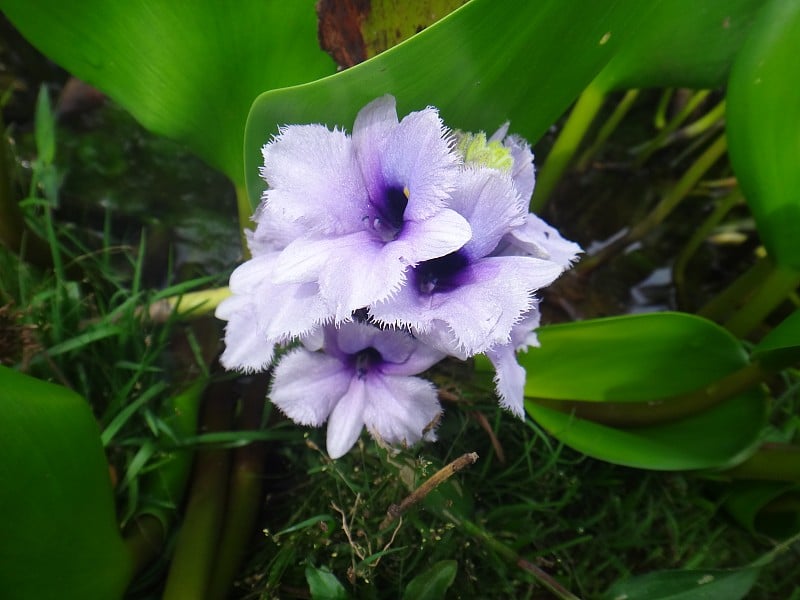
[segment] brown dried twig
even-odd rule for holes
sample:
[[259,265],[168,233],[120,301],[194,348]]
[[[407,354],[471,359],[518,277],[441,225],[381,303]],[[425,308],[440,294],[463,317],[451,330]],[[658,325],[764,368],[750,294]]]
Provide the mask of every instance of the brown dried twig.
[[399,517],[411,507],[419,502],[438,486],[460,470],[475,463],[478,459],[478,454],[474,452],[463,455],[450,463],[438,471],[418,487],[398,504],[393,504],[389,506],[386,517],[380,525],[381,530],[386,529],[393,521]]

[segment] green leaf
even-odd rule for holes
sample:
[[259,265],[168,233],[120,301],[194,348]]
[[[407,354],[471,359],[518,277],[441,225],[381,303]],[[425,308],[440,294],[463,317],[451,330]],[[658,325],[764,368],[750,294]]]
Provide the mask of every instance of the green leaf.
[[6,599],[104,600],[121,597],[131,576],[131,563],[118,529],[108,467],[100,441],[99,430],[88,404],[79,396],[68,389],[28,377],[5,367],[0,367],[0,418],[4,433],[0,438],[0,513],[0,586]]
[[781,369],[800,361],[800,310],[796,310],[762,339],[752,351],[752,359],[761,361],[770,368]]
[[322,0],[316,4],[319,21],[319,38],[321,47],[332,55],[337,64],[344,68],[350,67],[404,41],[467,2],[469,0],[415,0],[411,2],[399,2],[395,0],[372,0],[368,2],[343,2],[335,0]]
[[742,526],[752,532],[779,539],[785,539],[800,532],[800,485],[794,483],[767,481],[743,481],[734,483],[726,492],[724,507]]
[[35,136],[38,159],[43,167],[52,165],[55,157],[55,118],[51,106],[48,91],[46,86],[42,85],[38,95],[35,116]]
[[603,596],[604,600],[711,600],[715,599],[738,600],[746,596],[757,580],[759,573],[758,568],[746,568],[737,570],[710,570],[660,571],[624,580],[613,585]]
[[730,161],[758,226],[760,236],[769,253],[779,265],[800,271],[800,199],[797,192],[800,186],[800,88],[797,83],[800,72],[800,4],[794,0],[774,0],[764,6],[747,40],[736,57],[729,82],[727,99],[727,125]]
[[547,0],[520,3],[491,0],[473,0],[409,40],[369,60],[326,79],[293,88],[269,91],[258,97],[250,112],[245,138],[245,164],[248,193],[252,203],[257,204],[264,186],[257,173],[262,159],[260,149],[281,124],[317,123],[350,128],[359,109],[370,101],[388,92],[396,96],[400,115],[432,105],[438,107],[447,125],[467,131],[491,130],[510,119],[513,131],[533,141],[546,131],[638,26],[642,16],[651,10],[650,3],[633,0],[609,0],[588,3]]
[[723,328],[708,320],[687,313],[665,312],[598,319],[543,327],[537,331],[541,347],[531,349],[518,357],[528,374],[525,390],[526,396],[597,401],[628,401],[635,402],[669,397],[697,389],[747,364],[748,358],[740,342]]
[[598,77],[597,86],[604,90],[650,87],[672,87],[711,88],[724,84],[736,51],[740,48],[749,31],[758,9],[763,5],[763,0],[671,0],[653,3],[653,11],[642,26],[638,27],[632,39],[621,47],[617,54]]
[[638,468],[656,470],[687,470],[730,467],[747,458],[757,447],[760,432],[766,421],[766,404],[763,392],[751,391],[697,415],[663,425],[633,428],[616,428],[577,418],[563,412],[537,405],[526,400],[526,410],[530,416],[556,438],[580,452],[607,462]]
[[333,73],[333,61],[318,48],[313,0],[244,0],[233,4],[208,0],[190,3],[143,0],[135,2],[111,2],[96,0],[67,3],[54,0],[1,0],[0,8],[22,34],[46,55],[78,77],[102,90],[132,113],[147,129],[185,143],[212,165],[225,172],[235,183],[243,182],[242,149],[245,120],[253,99],[266,89],[294,85]]
[[458,563],[454,560],[444,560],[436,563],[427,570],[416,576],[410,581],[405,590],[403,596],[403,600],[443,600],[447,591],[454,581],[458,570]]
[[336,577],[329,570],[308,565],[305,570],[306,579],[309,586],[312,600],[347,600],[349,596],[346,590]]
[[[529,397],[562,400],[580,400],[592,403],[615,402],[645,404],[701,389],[746,366],[747,357],[739,342],[726,331],[710,321],[682,313],[656,313],[594,320],[541,328],[539,332],[540,346],[518,356],[528,375],[525,392]],[[527,400],[526,409],[530,416],[559,440],[584,453],[609,462],[640,468],[667,470],[699,469],[728,466],[740,462],[754,450],[766,418],[766,406],[763,390],[754,389],[692,415],[658,424],[638,427],[614,427],[579,418],[571,414]]]

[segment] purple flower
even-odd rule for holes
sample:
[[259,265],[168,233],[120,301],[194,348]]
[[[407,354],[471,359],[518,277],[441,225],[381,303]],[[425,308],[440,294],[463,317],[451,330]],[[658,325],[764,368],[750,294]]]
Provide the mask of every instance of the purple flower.
[[427,429],[440,413],[436,390],[430,382],[413,376],[427,369],[443,358],[443,354],[418,342],[405,332],[384,330],[359,322],[350,322],[337,328],[324,327],[323,347],[325,353],[313,352],[303,347],[293,350],[282,359],[275,369],[270,398],[289,417],[298,423],[319,427],[327,420],[327,451],[333,459],[343,455],[355,444],[364,424],[373,436],[387,443],[409,445],[422,439],[433,440],[435,434]]
[[284,284],[275,283],[274,278],[277,261],[283,248],[300,234],[300,228],[295,224],[277,219],[263,220],[255,232],[246,232],[252,258],[241,265],[232,273],[229,284],[232,295],[219,304],[215,313],[217,317],[228,322],[225,331],[225,350],[219,359],[225,368],[251,372],[264,370],[272,363],[276,346],[307,335],[314,331],[330,312],[327,305],[321,297],[316,283]]
[[[300,423],[317,427],[328,421],[327,448],[334,459],[349,451],[365,425],[372,435],[390,444],[409,444],[434,437],[428,426],[440,412],[434,385],[415,376],[449,354],[463,359],[484,352],[495,366],[497,390],[501,405],[522,417],[525,371],[516,360],[516,352],[538,344],[535,332],[540,317],[536,292],[549,284],[571,265],[581,249],[527,209],[535,181],[532,151],[522,138],[507,135],[507,124],[487,140],[485,134],[453,133],[444,128],[436,109],[429,107],[398,120],[394,98],[385,95],[360,110],[351,135],[319,125],[289,125],[264,146],[262,176],[269,186],[253,218],[257,228],[247,236],[252,258],[235,270],[230,279],[231,296],[219,305],[216,316],[227,321],[223,366],[246,371],[263,370],[273,362],[277,348],[300,340],[304,345],[289,351],[276,366],[270,398],[287,416]],[[358,320],[366,313],[378,326]]]
[[338,322],[349,320],[353,311],[392,296],[405,282],[409,268],[421,262],[441,257],[460,248],[472,235],[465,219],[447,206],[458,172],[458,158],[436,110],[431,108],[409,114],[398,123],[394,97],[384,96],[367,105],[357,116],[351,137],[339,130],[331,131],[320,125],[296,125],[282,128],[278,136],[263,148],[264,164],[262,175],[269,185],[257,221],[275,218],[303,225],[304,234],[288,243],[279,256],[271,279],[276,283],[315,284],[328,313],[317,316],[320,322],[331,316]]
[[518,364],[516,352],[527,350],[530,346],[540,346],[535,331],[539,326],[541,317],[537,301],[533,306],[512,329],[510,335],[511,339],[508,343],[496,345],[484,352],[495,368],[495,383],[500,405],[520,418],[524,418],[524,388],[527,374],[524,368]]
[[465,217],[473,230],[473,237],[461,248],[445,256],[423,262],[413,268],[408,284],[391,297],[371,306],[370,313],[378,321],[397,326],[407,326],[423,340],[452,355],[464,358],[510,342],[512,329],[534,305],[534,291],[550,284],[564,269],[554,262],[528,256],[499,256],[492,254],[504,236],[514,228],[524,223],[524,212],[510,177],[494,169],[482,167],[465,167],[452,194],[451,207]]

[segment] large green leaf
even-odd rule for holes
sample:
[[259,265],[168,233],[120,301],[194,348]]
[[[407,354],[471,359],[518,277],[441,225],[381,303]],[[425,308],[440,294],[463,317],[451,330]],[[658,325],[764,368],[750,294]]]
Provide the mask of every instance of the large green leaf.
[[557,439],[580,452],[607,462],[638,468],[656,470],[689,470],[732,466],[745,459],[757,446],[760,433],[766,421],[766,406],[764,395],[758,391],[750,391],[704,412],[664,425],[630,428],[616,428],[586,420],[526,401],[526,410],[531,417]]
[[748,358],[740,342],[727,331],[710,321],[687,313],[664,312],[598,319],[543,327],[537,331],[541,346],[519,356],[528,373],[525,391],[527,396],[548,398],[596,401],[638,401],[665,398],[700,388],[747,364]]
[[4,430],[0,438],[0,587],[4,599],[108,600],[121,597],[131,576],[131,562],[118,530],[108,468],[100,441],[99,429],[88,405],[83,399],[68,389],[28,377],[5,367],[0,367],[0,418]]
[[746,37],[763,0],[670,0],[652,3],[654,8],[645,25],[637,29],[630,41],[621,46],[618,52],[598,77],[597,86],[603,90],[649,87],[678,87],[703,88],[717,87],[725,82],[734,56]]
[[405,42],[361,64],[325,79],[293,88],[269,91],[258,97],[248,119],[245,142],[245,166],[250,202],[257,202],[264,187],[257,174],[261,159],[260,148],[282,124],[319,123],[350,128],[359,108],[378,96],[388,93],[396,95],[400,114],[430,105],[438,106],[447,125],[468,130],[487,130],[511,120],[512,130],[534,140],[547,130],[636,28],[651,9],[650,3],[633,0],[607,0],[592,2],[549,0],[530,2],[474,0]]
[[186,143],[208,162],[239,183],[243,182],[242,147],[246,116],[253,99],[264,90],[302,83],[334,72],[333,61],[318,48],[313,0],[243,0],[236,2],[203,1],[190,3],[155,0],[62,2],[55,0],[0,0],[0,8],[30,42],[65,69],[110,95],[150,130]]
[[[519,357],[528,374],[525,392],[531,398],[587,401],[593,404],[612,402],[637,404],[649,411],[651,403],[703,388],[748,365],[747,356],[739,342],[725,330],[709,321],[683,313],[657,313],[594,320],[541,328],[539,332],[541,347],[532,349]],[[532,400],[526,401],[526,409],[530,416],[557,438],[584,453],[611,462],[641,468],[669,470],[721,467],[741,462],[755,447],[766,417],[766,406],[763,391],[755,389],[685,417],[641,427],[615,427],[584,419]]]
[[774,0],[765,5],[746,42],[741,49],[733,66],[728,88],[727,121],[730,160],[756,220],[761,238],[773,258],[779,265],[800,271],[800,194],[800,86],[796,85],[800,77],[800,4],[795,0]]

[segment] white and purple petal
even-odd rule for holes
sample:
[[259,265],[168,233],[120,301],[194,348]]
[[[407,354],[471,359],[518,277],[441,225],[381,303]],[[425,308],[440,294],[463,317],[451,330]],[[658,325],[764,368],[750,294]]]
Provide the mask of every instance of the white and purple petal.
[[297,423],[317,427],[321,426],[329,417],[334,407],[348,390],[352,377],[352,370],[345,368],[339,360],[321,353],[310,352],[303,348],[297,348],[284,356],[275,368],[273,380],[269,396],[273,403],[285,414]]
[[441,411],[435,387],[428,381],[415,377],[380,375],[369,375],[365,383],[368,397],[363,416],[364,422],[372,435],[389,444],[409,446],[424,438],[431,441],[436,438],[433,429],[428,427],[436,420]]
[[486,256],[494,250],[503,237],[515,228],[521,226],[525,222],[524,212],[521,208],[518,195],[508,176],[501,172],[487,167],[465,167],[462,171],[458,186],[452,193],[450,207],[466,218],[473,232],[472,238],[464,245],[464,252],[473,260]]
[[524,387],[526,379],[526,370],[518,364],[515,349],[512,343],[508,343],[495,346],[485,352],[495,369],[495,383],[500,405],[518,417],[524,419]]
[[264,194],[264,216],[271,215],[292,221],[301,221],[309,230],[329,234],[350,232],[361,228],[361,217],[367,197],[361,173],[350,138],[343,131],[337,130],[332,131],[321,125],[294,125],[281,128],[280,133],[263,148],[264,164],[260,173],[270,187]]
[[553,261],[560,265],[565,270],[569,268],[583,250],[579,245],[562,237],[558,231],[535,214],[528,213],[523,224],[519,227],[512,229],[503,241],[507,244],[504,254],[523,254]]
[[370,391],[367,382],[364,378],[353,377],[350,381],[348,388],[338,401],[331,412],[327,428],[326,448],[331,458],[336,459],[347,453],[357,441],[364,424],[364,416],[370,400]]
[[431,334],[428,342],[437,344],[438,349],[459,356],[469,356],[482,352],[495,345],[509,343],[512,328],[534,304],[533,294],[538,289],[550,284],[561,272],[560,266],[552,262],[526,257],[489,257],[470,263],[466,262],[449,274],[445,268],[435,274],[435,283],[429,283],[421,268],[414,271],[411,282],[390,299],[373,305],[370,310],[375,319],[388,324],[409,326],[412,331],[421,335]]
[[266,335],[253,325],[256,319],[256,307],[246,298],[233,296],[223,301],[217,308],[217,316],[228,321],[225,330],[225,349],[220,358],[220,362],[226,369],[242,371],[247,373],[263,371],[270,365],[274,357],[276,342],[268,340]]

